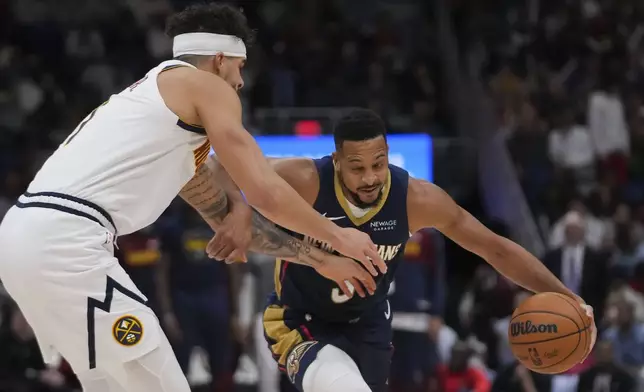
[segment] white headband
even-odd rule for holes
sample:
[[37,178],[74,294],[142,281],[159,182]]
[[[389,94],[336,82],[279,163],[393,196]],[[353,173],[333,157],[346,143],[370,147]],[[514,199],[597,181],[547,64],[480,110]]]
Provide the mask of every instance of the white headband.
[[236,36],[219,34],[198,32],[199,33],[188,33],[175,36],[173,42],[173,56],[178,57],[182,55],[214,55],[221,53],[228,57],[240,57],[246,59],[246,47],[242,40]]

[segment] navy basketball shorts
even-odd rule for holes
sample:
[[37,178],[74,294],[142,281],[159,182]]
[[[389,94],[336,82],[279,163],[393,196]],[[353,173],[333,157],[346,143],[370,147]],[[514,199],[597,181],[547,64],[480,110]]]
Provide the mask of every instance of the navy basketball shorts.
[[[272,296],[264,313],[263,322],[264,334],[279,369],[288,375],[291,382],[302,392],[302,381],[307,368],[315,359],[318,353],[325,345],[330,344],[344,351],[355,361],[364,380],[374,392],[386,392],[393,349],[392,343],[391,312],[386,301],[366,312],[358,319],[342,323],[328,323],[308,313],[282,306],[276,296]],[[294,355],[290,355],[295,348]]]

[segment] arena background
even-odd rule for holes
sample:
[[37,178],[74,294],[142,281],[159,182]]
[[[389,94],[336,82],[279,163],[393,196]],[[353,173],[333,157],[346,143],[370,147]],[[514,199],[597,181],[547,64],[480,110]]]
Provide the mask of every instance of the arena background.
[[[424,233],[429,240],[408,245],[408,267],[427,279],[397,282],[394,288],[430,305],[431,312],[414,315],[425,327],[412,329],[394,309],[397,349],[391,371],[409,382],[392,384],[392,391],[603,392],[642,390],[644,353],[644,111],[642,92],[644,77],[644,3],[633,0],[487,0],[242,0],[228,2],[242,8],[258,34],[258,42],[250,49],[243,93],[244,121],[268,155],[319,155],[331,149],[328,138],[333,122],[351,107],[369,107],[382,115],[392,136],[392,160],[445,188],[458,202],[496,231],[517,241],[541,258],[557,275],[579,280],[579,292],[595,309],[601,339],[589,361],[565,374],[550,378],[532,374],[517,366],[508,350],[505,327],[516,300],[525,295],[478,259],[433,232]],[[166,15],[195,2],[187,0],[0,0],[0,218],[21,194],[41,164],[88,112],[171,54],[171,43],[163,32]],[[199,327],[200,310],[186,310],[181,318],[164,308],[163,298],[186,294],[162,273],[166,265],[189,281],[211,273],[221,277],[202,283],[222,294],[212,304],[239,300],[237,315],[216,310],[209,340],[235,342],[235,357],[214,376],[203,349],[196,348],[188,372],[195,391],[291,391],[261,354],[263,341],[257,332],[257,316],[271,287],[272,261],[256,256],[246,265],[229,267],[206,264],[199,246],[208,237],[182,202],[176,202],[154,226],[121,239],[120,261],[151,301],[168,335],[181,341],[187,329]],[[70,391],[79,389],[64,360],[55,368],[44,368],[29,327],[9,298],[1,295],[0,342],[0,392]],[[586,255],[575,272],[563,272],[566,252],[574,235],[582,235]],[[406,338],[423,335],[427,346],[406,345]],[[226,386],[228,377],[234,377],[234,387]]]

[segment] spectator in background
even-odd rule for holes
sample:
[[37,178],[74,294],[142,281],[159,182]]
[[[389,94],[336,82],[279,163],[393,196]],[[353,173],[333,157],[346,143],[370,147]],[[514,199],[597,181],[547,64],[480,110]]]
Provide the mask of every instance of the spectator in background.
[[607,309],[607,313],[615,313],[609,314],[610,326],[603,334],[603,339],[611,343],[613,350],[615,362],[634,374],[640,371],[644,365],[644,324],[640,321],[636,321],[634,317],[634,305],[630,302],[623,299],[615,304],[611,309]]
[[[390,380],[391,391],[402,392],[427,391],[432,376],[441,358],[439,345],[449,343],[451,339],[443,335],[441,340],[441,330],[446,327],[443,323],[443,316],[445,297],[445,272],[443,246],[443,238],[435,230],[425,229],[416,233],[410,238],[405,247],[405,258],[398,268],[395,280],[390,286],[389,299],[393,313],[392,326],[394,331],[392,340],[395,348],[392,360]],[[452,343],[457,339],[454,335]],[[451,345],[446,349],[451,351]]]
[[205,251],[206,246],[213,234],[211,229],[194,210],[183,203],[173,223],[169,217],[161,229],[161,248],[163,253],[158,272],[158,289],[162,323],[171,342],[178,361],[183,370],[187,374],[193,349],[197,346],[202,347],[207,354],[210,373],[212,378],[212,391],[228,391],[233,389],[233,375],[235,368],[235,351],[234,342],[241,343],[245,342],[246,337],[239,324],[238,311],[238,303],[241,278],[238,265],[215,262],[208,257]]
[[[504,367],[495,379],[490,392],[551,392],[551,377],[543,374],[533,373],[515,360],[515,361]],[[590,390],[585,390],[585,392],[590,392]]]
[[472,355],[472,351],[468,344],[464,342],[457,342],[453,347],[450,361],[446,364],[440,365],[438,369],[438,379],[439,391],[444,392],[459,392],[463,391],[472,392],[490,392],[491,384],[485,372],[482,370],[469,364],[470,359]]
[[564,180],[570,179],[577,185],[577,189],[586,195],[590,190],[595,180],[595,153],[591,138],[587,128],[575,122],[575,114],[571,106],[564,103],[564,106],[555,117],[555,128],[549,133],[549,155],[556,169],[561,173]]
[[603,166],[615,173],[620,184],[626,182],[626,159],[630,154],[630,137],[618,83],[614,81],[608,81],[605,88],[598,89],[590,95],[588,109],[588,123],[595,149]]
[[[498,337],[498,343],[497,354],[499,367],[506,368],[500,372],[507,371],[507,367],[510,366],[513,370],[515,366],[515,357],[511,350],[509,342],[508,332],[512,315],[508,314],[507,316],[498,320],[494,324],[494,329]],[[532,295],[530,292],[523,290],[519,290],[514,297],[514,307],[516,308],[526,299]],[[502,385],[506,385],[503,382]]]
[[72,392],[65,376],[55,368],[46,366],[43,360],[37,341],[31,328],[16,305],[11,303],[3,309],[3,322],[0,326],[0,392]]
[[[576,199],[570,203],[568,212],[574,212],[579,219],[577,219],[582,226],[584,234],[583,243],[590,248],[595,249],[601,249],[605,244],[608,229],[606,223],[596,217],[588,211],[583,201]],[[567,224],[566,220],[570,216],[566,214],[559,219],[552,227],[549,240],[549,245],[550,249],[556,249],[562,247],[566,241],[566,228]]]
[[132,279],[135,284],[148,299],[148,305],[157,314],[162,314],[157,298],[156,277],[159,262],[161,255],[159,239],[153,229],[153,226],[148,226],[147,228],[118,238],[119,247],[115,251],[115,255],[126,272]]
[[468,290],[464,296],[459,307],[459,313],[461,317],[461,323],[468,335],[472,336],[487,346],[487,366],[496,370],[498,358],[497,351],[498,346],[497,335],[494,328],[495,321],[511,314],[514,308],[514,294],[517,286],[512,282],[501,276],[491,267],[487,263],[478,267]]
[[570,211],[563,217],[564,237],[564,242],[562,246],[548,252],[544,259],[544,263],[548,269],[564,283],[570,290],[584,298],[586,302],[594,308],[597,318],[601,319],[602,310],[607,293],[606,277],[608,276],[608,261],[600,254],[589,247],[586,242],[586,224],[582,215],[576,211]]
[[594,366],[582,373],[579,379],[577,390],[579,392],[635,392],[636,383],[634,377],[615,363],[613,356],[613,349],[610,341],[601,341],[596,344],[594,351],[594,358],[595,362]]
[[638,246],[642,239],[643,232],[642,225],[632,219],[630,207],[626,204],[622,203],[617,208],[613,220],[613,232],[615,248],[613,259],[614,257],[613,269],[619,277],[628,278],[633,274],[635,266],[639,261],[641,256],[638,252]]
[[552,175],[551,164],[548,158],[548,137],[543,123],[535,106],[531,103],[526,103],[521,106],[517,122],[508,140],[508,146],[509,152],[515,164],[520,182],[526,191],[526,196],[534,199],[530,201],[532,205],[536,205],[536,200],[541,198],[545,186],[550,182]]

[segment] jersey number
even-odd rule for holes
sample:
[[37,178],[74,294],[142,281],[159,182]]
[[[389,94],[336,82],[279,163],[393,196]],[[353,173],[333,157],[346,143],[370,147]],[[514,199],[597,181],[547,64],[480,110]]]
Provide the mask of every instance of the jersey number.
[[[337,304],[341,304],[346,302],[350,300],[350,297],[343,293],[338,287],[332,289],[331,296],[332,301]],[[352,295],[355,293],[355,289],[353,285],[351,283],[347,282],[346,283],[346,284],[348,288]]]
[[98,109],[106,104],[110,100],[107,100],[98,107],[93,110],[77,127],[68,137],[63,143],[62,145],[65,146],[69,144],[78,134],[93,117]]
[[[331,294],[331,298],[333,302],[337,304],[341,304],[346,302],[350,300],[350,297],[341,292],[340,288],[333,288]],[[390,296],[394,294],[396,289],[395,288],[395,281],[392,281],[387,294]],[[352,295],[355,293],[355,288],[351,283],[347,282],[347,285]]]

